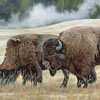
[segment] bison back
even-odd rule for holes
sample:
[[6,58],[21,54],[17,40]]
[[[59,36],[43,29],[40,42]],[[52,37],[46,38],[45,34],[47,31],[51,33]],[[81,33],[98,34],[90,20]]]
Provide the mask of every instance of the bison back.
[[97,29],[93,27],[74,27],[76,28],[72,28],[68,30],[67,30],[60,35],[59,38],[59,39],[63,41],[63,42],[66,46],[66,50],[67,66],[69,70],[70,68],[70,71],[80,77],[80,76],[84,76],[85,77],[89,74],[90,74],[91,67],[94,67],[95,59],[96,54],[97,56],[98,51],[97,47],[98,41],[98,35],[100,35],[100,27],[97,31]]

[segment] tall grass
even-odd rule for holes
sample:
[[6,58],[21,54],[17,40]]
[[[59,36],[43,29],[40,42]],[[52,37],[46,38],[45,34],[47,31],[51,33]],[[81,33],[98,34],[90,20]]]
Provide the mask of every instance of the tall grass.
[[70,75],[70,76],[67,88],[60,88],[61,83],[63,79],[63,75],[61,71],[58,72],[55,77],[51,77],[48,73],[49,73],[48,71],[44,71],[43,74],[43,79],[44,77],[43,81],[44,80],[42,84],[37,84],[39,85],[35,88],[33,87],[33,83],[29,82],[28,81],[25,87],[22,87],[22,80],[20,75],[19,79],[18,79],[15,84],[8,86],[0,86],[0,100],[100,100],[100,84],[99,86],[100,82],[100,70],[99,65],[96,69],[97,75],[97,81],[94,83],[89,85],[87,89],[79,88],[76,87],[76,81],[77,83],[76,77],[71,74]]

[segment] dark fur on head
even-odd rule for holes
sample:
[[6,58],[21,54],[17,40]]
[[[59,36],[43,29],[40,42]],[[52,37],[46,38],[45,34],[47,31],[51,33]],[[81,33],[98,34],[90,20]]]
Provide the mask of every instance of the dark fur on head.
[[[44,56],[43,56],[43,59],[44,61],[48,61],[50,64],[49,66],[51,66],[51,68],[55,68],[55,69],[57,68],[58,69],[62,66],[62,62],[65,62],[66,59],[65,55],[66,56],[66,52],[65,51],[66,51],[64,44],[60,40],[58,41],[58,39],[49,39],[44,43],[44,45],[43,45],[43,52],[44,52]],[[61,48],[58,50],[56,48],[59,46],[59,41],[60,41],[62,44],[61,44]],[[63,64],[63,67],[64,67],[64,64]],[[44,66],[45,66],[45,65]]]

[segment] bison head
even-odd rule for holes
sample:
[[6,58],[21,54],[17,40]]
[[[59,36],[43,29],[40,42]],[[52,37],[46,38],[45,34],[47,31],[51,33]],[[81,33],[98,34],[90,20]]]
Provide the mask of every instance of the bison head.
[[66,50],[65,46],[61,40],[53,38],[54,39],[49,39],[44,43],[43,48],[43,64],[46,68],[53,69],[60,69],[63,65],[64,67],[66,60],[65,62],[66,58],[65,60],[66,56]]

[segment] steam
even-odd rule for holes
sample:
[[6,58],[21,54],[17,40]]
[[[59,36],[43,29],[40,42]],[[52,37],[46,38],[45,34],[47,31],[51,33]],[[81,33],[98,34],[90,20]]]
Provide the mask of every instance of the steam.
[[33,7],[29,12],[28,10],[27,16],[24,16],[27,18],[25,18],[20,22],[18,18],[19,16],[19,14],[15,14],[11,16],[13,17],[7,21],[7,22],[3,20],[0,20],[0,28],[11,28],[9,29],[16,28],[30,28],[42,26],[48,25],[60,22],[71,20],[82,19],[89,18],[89,13],[93,13],[96,9],[95,5],[96,7],[96,5],[100,6],[100,0],[84,0],[84,2],[81,6],[80,4],[78,11],[70,11],[72,12],[65,11],[62,13],[60,13],[57,11],[55,6],[44,7],[42,4],[38,4]]

